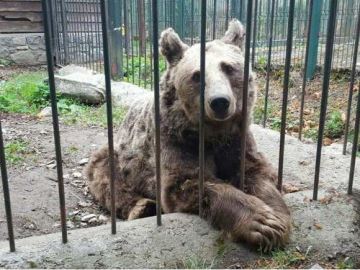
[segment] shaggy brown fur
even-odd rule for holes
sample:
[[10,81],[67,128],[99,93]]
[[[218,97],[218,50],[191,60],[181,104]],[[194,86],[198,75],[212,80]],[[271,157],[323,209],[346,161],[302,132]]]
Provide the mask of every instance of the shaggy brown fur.
[[[240,129],[242,104],[244,57],[242,49],[244,36],[243,26],[234,19],[222,40],[216,40],[206,43],[205,139],[205,196],[204,200],[205,218],[216,227],[229,233],[235,241],[245,241],[266,250],[283,246],[288,240],[290,229],[290,213],[275,185],[277,174],[262,154],[258,152],[251,131],[247,132],[246,165],[246,187],[244,191],[235,188],[235,183],[239,181],[240,165]],[[175,212],[198,213],[198,141],[200,45],[189,47],[183,43],[172,29],[167,29],[162,33],[160,41],[161,51],[168,61],[168,68],[161,80],[161,122],[162,206],[165,213]],[[135,103],[130,109],[120,128],[115,147],[116,157],[116,206],[118,216],[124,219],[133,219],[155,214],[155,194],[153,108],[153,99],[145,99]],[[110,209],[110,200],[108,154],[107,146],[105,146],[93,155],[87,169],[90,191],[102,206]],[[252,110],[256,94],[255,75],[251,72],[249,83],[248,123],[250,123]],[[226,98],[228,107],[219,114],[211,102],[218,96]]]

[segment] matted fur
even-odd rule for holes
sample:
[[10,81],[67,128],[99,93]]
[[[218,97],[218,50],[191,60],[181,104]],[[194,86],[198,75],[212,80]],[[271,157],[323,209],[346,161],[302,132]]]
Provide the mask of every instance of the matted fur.
[[[290,229],[290,213],[275,185],[277,176],[273,168],[258,150],[250,130],[247,134],[246,165],[246,180],[244,193],[233,186],[239,180],[240,168],[240,129],[242,105],[242,94],[244,59],[242,48],[244,34],[242,25],[235,19],[222,39],[206,43],[206,91],[205,102],[208,103],[210,93],[219,89],[231,90],[229,110],[231,114],[228,119],[221,121],[216,120],[209,107],[205,106],[205,179],[204,218],[216,227],[229,233],[235,241],[244,241],[267,250],[284,245],[288,240]],[[161,136],[162,208],[165,213],[175,212],[198,213],[198,150],[199,84],[194,78],[200,67],[200,48],[198,44],[188,48],[171,28],[162,33],[160,41],[161,51],[168,61],[168,68],[161,80]],[[116,206],[118,216],[124,219],[133,219],[155,214],[155,195],[153,99],[149,98],[137,102],[133,104],[119,129],[115,146],[116,160]],[[107,145],[93,155],[87,167],[87,173],[90,191],[101,205],[110,210],[109,174]],[[248,106],[249,124],[256,94],[255,75],[250,71]]]

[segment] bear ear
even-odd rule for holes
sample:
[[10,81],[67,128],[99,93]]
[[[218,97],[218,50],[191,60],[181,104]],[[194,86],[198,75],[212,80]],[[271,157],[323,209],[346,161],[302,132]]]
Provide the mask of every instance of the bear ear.
[[245,29],[241,22],[236,19],[233,19],[229,24],[228,30],[226,32],[224,36],[221,40],[225,43],[227,44],[231,44],[237,46],[242,49],[243,49],[244,44],[245,40]]
[[168,28],[161,33],[160,42],[159,40],[161,54],[166,57],[167,60],[169,64],[173,66],[177,64],[182,58],[184,54],[184,52],[189,48],[186,44],[182,42],[178,35],[172,28]]

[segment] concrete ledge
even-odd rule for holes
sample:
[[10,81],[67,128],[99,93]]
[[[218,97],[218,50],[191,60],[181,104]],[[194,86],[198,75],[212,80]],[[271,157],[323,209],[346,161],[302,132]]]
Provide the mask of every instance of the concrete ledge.
[[[16,241],[17,250],[14,254],[9,252],[8,242],[0,242],[0,267],[13,268],[164,268],[173,268],[181,266],[188,260],[195,257],[203,259],[204,265],[213,263],[218,254],[223,248],[223,243],[218,241],[219,237],[219,232],[210,228],[208,224],[197,216],[181,214],[169,214],[163,216],[163,223],[162,227],[157,227],[155,217],[146,218],[127,222],[117,222],[117,235],[110,235],[110,225],[69,231],[69,244],[61,244],[61,234],[59,233],[21,239]],[[229,242],[227,250],[236,250],[238,254],[244,254],[244,258],[252,257],[247,249]]]

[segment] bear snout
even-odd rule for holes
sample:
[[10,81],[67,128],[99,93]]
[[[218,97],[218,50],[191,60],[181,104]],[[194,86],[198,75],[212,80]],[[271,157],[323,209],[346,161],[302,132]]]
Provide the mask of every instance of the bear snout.
[[223,94],[211,96],[208,100],[208,109],[210,109],[210,112],[208,112],[208,117],[217,121],[222,121],[226,120],[231,117],[233,113],[231,108],[234,107],[231,103],[233,102],[230,96]]

